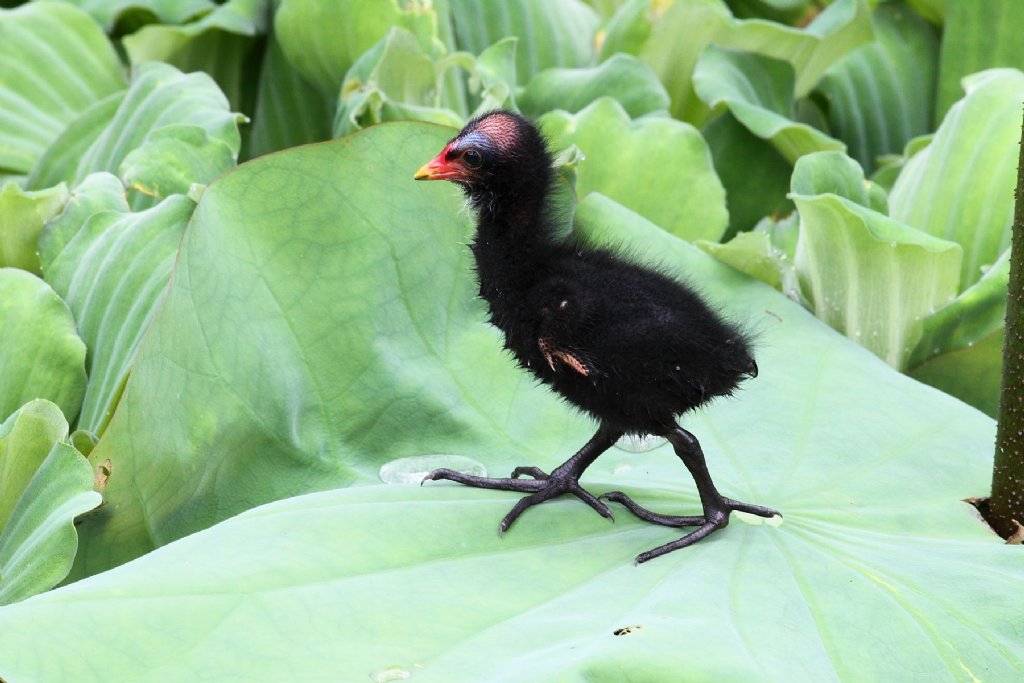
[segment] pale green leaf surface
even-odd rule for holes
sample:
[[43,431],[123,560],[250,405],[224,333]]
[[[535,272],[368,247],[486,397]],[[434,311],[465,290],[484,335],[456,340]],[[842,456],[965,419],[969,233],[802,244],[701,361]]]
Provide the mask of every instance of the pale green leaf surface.
[[793,87],[798,98],[806,95],[830,66],[850,51],[871,38],[870,13],[864,0],[836,0],[804,28],[800,29],[761,19],[736,20],[722,0],[679,0],[670,4],[650,0],[635,0],[624,4],[609,23],[601,55],[607,57],[618,50],[638,55],[650,64],[659,75],[671,98],[673,116],[697,124],[702,123],[708,112],[694,92],[691,80],[700,55],[710,43],[788,62],[794,68]]
[[816,89],[826,100],[829,127],[833,134],[848,145],[850,155],[869,172],[873,171],[880,156],[901,152],[908,140],[932,130],[937,76],[938,39],[933,28],[900,1],[892,1],[879,6],[872,16],[875,42],[859,47],[828,70]]
[[907,371],[910,376],[956,397],[995,418],[998,416],[1005,328],[998,328],[989,335],[967,345],[929,358]]
[[171,64],[183,72],[204,71],[211,75],[229,99],[232,109],[241,109],[256,81],[255,71],[247,60],[256,38],[265,34],[270,13],[270,0],[231,0],[215,7],[196,21],[180,25],[168,24],[150,24],[123,38],[123,44],[131,64],[137,64],[149,61],[159,61]]
[[48,274],[54,261],[86,220],[94,214],[108,210],[125,213],[129,212],[125,186],[116,176],[108,173],[97,173],[89,176],[79,185],[73,188],[61,214],[47,224],[38,241],[39,256],[44,274]]
[[632,55],[617,53],[595,67],[571,69],[565,68],[549,69],[538,74],[528,83],[519,103],[524,113],[534,117],[554,109],[577,112],[605,94],[617,100],[630,117],[634,118],[654,112],[667,111],[670,105],[668,94],[654,72],[646,63]]
[[86,348],[76,331],[75,322],[66,304],[47,284],[31,273],[15,268],[0,268],[0,379],[0,416],[5,418],[31,399],[44,398],[58,405],[65,415],[72,418],[79,412],[86,383],[85,359]]
[[97,101],[126,87],[116,53],[101,29],[87,14],[63,2],[34,2],[12,10],[0,9],[0,114],[0,171],[27,173],[46,149],[77,116]]
[[326,140],[331,137],[331,126],[336,92],[318,88],[300,74],[298,70],[291,67],[275,35],[271,34],[268,39],[260,70],[253,119],[249,134],[248,152],[251,158],[297,145]]
[[153,20],[165,24],[180,24],[214,9],[216,5],[210,0],[62,0],[70,4],[75,5],[87,12],[109,32],[121,21]]
[[[427,3],[400,3],[396,0],[336,0],[330,3],[319,0],[279,0],[274,17],[274,35],[290,66],[316,87],[325,92],[337,93],[348,70],[362,54],[371,48],[394,27],[401,27],[415,34],[425,50],[432,51],[441,46],[437,41],[436,15]],[[495,41],[488,41],[481,49]]]
[[837,330],[858,341],[894,367],[903,369],[920,337],[923,318],[955,298],[963,250],[958,244],[933,237],[892,219],[870,207],[878,204],[857,163],[838,153],[823,153],[806,156],[797,163],[793,178],[793,198],[801,217],[795,262],[802,289],[816,315]]
[[[625,226],[629,235],[736,310],[764,311],[759,375],[732,401],[723,401],[684,421],[702,440],[717,482],[728,495],[778,506],[786,516],[781,526],[750,525],[739,519],[710,540],[636,568],[631,561],[636,552],[677,537],[677,531],[641,524],[619,508],[613,526],[575,500],[552,502],[530,511],[502,538],[494,530],[516,496],[443,484],[365,486],[298,497],[263,506],[106,573],[0,611],[0,674],[14,683],[47,680],[213,681],[360,680],[404,672],[421,681],[620,681],[624,671],[641,681],[710,680],[894,680],[925,683],[962,680],[966,670],[991,680],[1011,680],[1024,662],[1017,646],[1024,631],[1006,601],[1024,578],[1017,551],[988,532],[960,499],[987,489],[994,423],[968,407],[892,371],[770,289],[737,275],[642,220]],[[642,455],[613,450],[596,462],[582,482],[595,493],[622,487],[661,510],[696,509],[697,498],[680,463],[664,447]],[[529,402],[545,401],[546,391],[532,386],[509,419],[525,428],[515,439],[522,450],[494,447],[511,435],[479,436],[455,451],[423,407],[416,389],[408,386],[409,421],[429,433],[437,452],[460,452],[500,473],[519,463],[551,466],[567,455],[571,445],[534,455],[526,452],[554,435],[530,419]],[[517,372],[505,358],[486,372],[493,388]],[[46,657],[31,645],[44,635],[65,657]],[[565,424],[584,422],[562,407],[554,410]],[[434,360],[426,356],[404,370],[407,377]],[[84,631],[105,644],[103,649],[80,638]]]
[[964,250],[960,287],[961,291],[980,279],[983,273],[1009,246],[1024,94],[1024,73],[1015,69],[991,69],[963,79],[966,96],[950,109],[929,145],[915,154],[906,162],[889,195],[891,216],[895,219],[943,239],[960,243]]
[[768,140],[790,164],[802,156],[813,152],[831,150],[845,150],[844,144],[809,125],[795,120],[793,92],[794,79],[792,67],[788,63],[764,56],[709,46],[700,57],[693,76],[693,85],[700,98],[711,107],[726,105],[734,117],[756,136]]
[[93,480],[92,468],[83,456],[67,443],[68,424],[57,405],[45,400],[34,400],[22,407],[0,425],[0,569],[0,605],[13,603],[53,587],[69,573],[77,547],[77,534],[72,522],[75,517],[96,507],[101,501],[100,495],[92,490]]
[[946,13],[947,0],[908,0],[909,4],[923,17],[936,24],[942,24]]
[[243,117],[230,111],[224,95],[210,77],[203,73],[184,74],[169,65],[151,62],[135,67],[129,90],[118,99],[108,98],[75,121],[33,169],[29,184],[34,187],[49,186],[61,181],[76,185],[92,172],[103,171],[119,174],[133,189],[156,198],[187,192],[192,182],[206,183],[233,165],[240,146],[239,124]]
[[[64,246],[47,268],[46,279],[68,304],[77,322],[79,332],[90,350],[87,367],[89,378],[77,427],[101,436],[117,404],[143,335],[167,285],[180,240],[195,204],[185,196],[173,195],[151,209],[132,213],[125,208],[100,210],[88,215],[79,210],[70,211],[47,227],[44,242],[67,239]],[[81,206],[100,205],[109,197],[112,176],[96,173],[74,191]]]
[[609,98],[600,98],[576,115],[558,110],[542,117],[539,122],[557,150],[575,144],[584,154],[584,161],[579,164],[576,191],[581,196],[597,191],[633,210],[672,233],[685,239],[720,239],[728,223],[724,189],[715,172],[707,145],[697,130],[688,124],[665,117],[648,117],[632,120],[617,102]]
[[16,183],[10,182],[0,187],[0,267],[14,267],[40,274],[40,261],[38,251],[38,240],[46,221],[61,211],[69,197],[67,186],[63,184],[36,192],[23,190]]
[[577,67],[590,66],[594,56],[593,37],[599,21],[597,14],[580,0],[507,0],[501,3],[482,3],[475,0],[448,0],[456,44],[459,49],[478,54],[503,38],[511,36],[518,38],[516,57],[516,73],[520,84],[527,84],[538,72],[555,67]]
[[945,13],[942,46],[940,55],[937,117],[942,117],[961,96],[963,79],[972,74],[994,67],[1009,67],[1024,70],[1024,41],[1020,41],[1020,29],[1024,22],[1024,4],[1016,0],[955,0],[941,3]]

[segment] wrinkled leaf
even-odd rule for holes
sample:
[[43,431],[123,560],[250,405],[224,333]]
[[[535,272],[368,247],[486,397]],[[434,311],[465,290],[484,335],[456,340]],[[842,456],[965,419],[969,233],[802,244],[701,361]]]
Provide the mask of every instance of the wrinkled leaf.
[[669,107],[669,97],[657,76],[646,63],[631,55],[616,53],[596,67],[571,69],[565,68],[550,69],[540,73],[529,82],[519,102],[524,113],[535,116],[554,109],[562,109],[574,113],[584,108],[598,98],[606,95],[615,98],[631,118],[635,118],[652,112],[667,111]]
[[907,161],[890,194],[891,217],[937,237],[960,243],[964,250],[960,289],[965,289],[975,282],[1009,245],[1024,93],[1024,73],[1015,69],[993,69],[964,78],[965,97],[950,109],[930,144]]
[[101,501],[100,495],[92,490],[93,478],[92,469],[83,456],[67,443],[68,425],[58,406],[46,400],[37,399],[26,404],[0,425],[0,605],[13,603],[53,587],[67,575],[77,549],[77,534],[72,523],[75,517],[96,507]]
[[[89,379],[77,427],[101,436],[119,399],[142,337],[167,285],[180,240],[195,205],[185,196],[175,194],[149,210],[134,213],[117,206],[124,199],[116,196],[117,179],[107,174],[94,174],[75,190],[76,206],[48,226],[42,241],[44,250],[51,252],[60,244],[60,253],[52,257],[45,278],[68,304],[77,322],[79,332],[90,350],[87,368]],[[112,199],[115,204],[88,214],[85,209]]]
[[648,117],[632,120],[617,102],[609,98],[601,98],[575,115],[557,110],[539,119],[554,148],[562,149],[575,144],[582,152],[585,160],[579,165],[576,189],[578,196],[599,192],[619,202],[669,231],[686,239],[719,239],[725,230],[727,219],[724,190],[714,171],[707,145],[697,130],[685,123],[664,117]]
[[963,251],[958,244],[933,237],[892,219],[869,206],[877,206],[856,162],[841,154],[827,152],[806,156],[797,163],[792,181],[793,195],[801,220],[795,262],[804,295],[808,298],[815,315],[837,330],[860,343],[894,367],[902,370],[921,335],[922,318],[952,300],[956,294]]
[[67,417],[73,418],[79,412],[86,383],[85,359],[86,348],[76,331],[75,322],[66,304],[47,284],[31,273],[15,268],[0,268],[0,414],[4,419],[33,398],[43,398],[55,403]]
[[35,166],[30,181],[31,187],[46,187],[64,181],[75,186],[91,173],[101,171],[116,173],[133,189],[156,198],[187,192],[192,183],[206,183],[234,164],[240,145],[239,122],[245,118],[231,112],[223,94],[209,76],[203,73],[183,74],[169,65],[152,62],[135,67],[129,91],[100,102],[72,124]]
[[8,183],[0,187],[0,267],[14,267],[40,274],[40,265],[38,251],[38,240],[45,222],[61,211],[69,197],[67,186],[63,184],[36,192],[26,192],[14,183]]
[[808,124],[797,122],[793,94],[794,79],[792,67],[788,63],[754,54],[720,49],[710,45],[701,56],[693,76],[693,85],[700,98],[712,108],[725,104],[736,119],[756,136],[769,141],[789,163],[795,163],[799,157],[816,151],[845,150],[845,145]]
[[828,71],[816,89],[826,100],[829,127],[833,135],[848,145],[848,153],[870,174],[875,168],[877,159],[886,154],[899,153],[910,139],[931,131],[936,90],[938,39],[933,28],[899,1],[891,1],[880,6],[872,15],[875,41],[856,49]]
[[[0,10],[0,71],[3,75],[0,85],[0,172],[26,173],[69,123],[95,102],[126,87],[116,53],[98,25],[85,13],[63,2],[35,2],[12,10]],[[36,187],[57,185],[57,181]]]

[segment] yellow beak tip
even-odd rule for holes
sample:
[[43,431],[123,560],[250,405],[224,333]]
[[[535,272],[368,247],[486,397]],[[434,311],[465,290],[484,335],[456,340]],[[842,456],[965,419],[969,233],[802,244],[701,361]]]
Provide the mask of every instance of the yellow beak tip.
[[431,179],[432,175],[431,171],[428,167],[429,163],[423,166],[416,172],[414,176],[414,180],[427,180]]

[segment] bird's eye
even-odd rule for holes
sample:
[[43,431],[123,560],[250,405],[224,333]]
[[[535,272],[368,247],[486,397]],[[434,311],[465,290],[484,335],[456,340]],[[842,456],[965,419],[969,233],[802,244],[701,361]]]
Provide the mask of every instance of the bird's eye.
[[483,159],[481,155],[476,149],[467,149],[462,156],[462,160],[467,167],[475,169],[481,167]]

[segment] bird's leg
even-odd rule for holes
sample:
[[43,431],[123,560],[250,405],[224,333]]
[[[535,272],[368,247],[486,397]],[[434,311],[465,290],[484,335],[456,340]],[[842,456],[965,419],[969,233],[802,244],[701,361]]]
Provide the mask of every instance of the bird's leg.
[[781,514],[771,508],[740,502],[721,495],[715,486],[708,470],[703,452],[697,439],[688,431],[674,424],[665,435],[673,446],[676,453],[693,476],[703,508],[703,516],[671,516],[658,514],[645,509],[620,492],[607,493],[601,497],[622,503],[639,518],[650,522],[675,527],[698,525],[697,529],[678,539],[638,555],[636,560],[638,564],[693,544],[728,524],[730,512],[737,510],[768,518]]
[[[577,496],[605,518],[612,519],[612,514],[606,505],[579,485],[579,478],[587,467],[618,440],[622,433],[602,425],[591,439],[575,454],[549,474],[535,467],[517,467],[508,478],[479,477],[444,468],[432,471],[422,481],[446,479],[474,487],[522,492],[531,494],[519,500],[499,525],[499,532],[504,533],[527,508],[559,495],[567,493]],[[529,475],[531,479],[521,479],[522,475]]]

